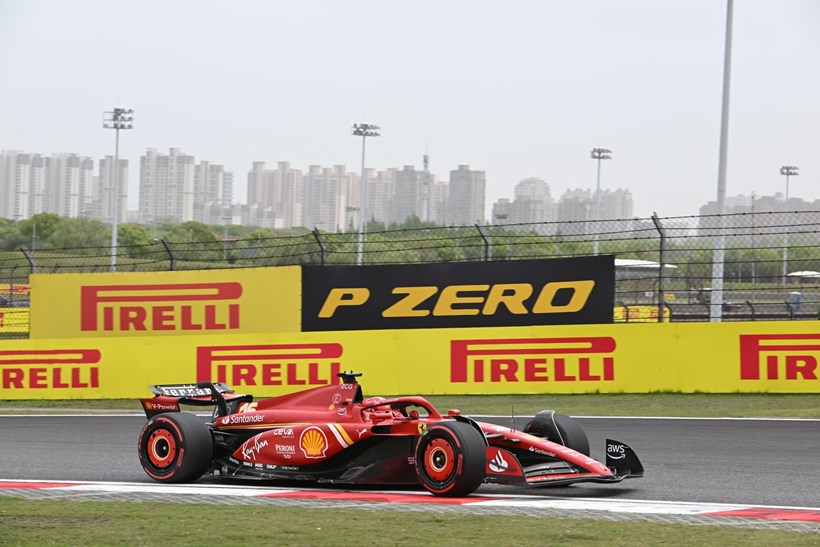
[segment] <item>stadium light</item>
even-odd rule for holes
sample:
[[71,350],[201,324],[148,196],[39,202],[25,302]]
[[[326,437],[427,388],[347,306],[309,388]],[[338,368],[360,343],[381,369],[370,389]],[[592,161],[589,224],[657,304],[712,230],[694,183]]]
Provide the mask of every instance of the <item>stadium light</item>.
[[[798,167],[789,165],[785,165],[780,168],[780,174],[785,176],[785,188],[784,213],[788,211],[789,201],[789,178],[792,176],[799,176]],[[788,223],[786,223],[786,227],[784,231],[783,247],[782,272],[783,286],[785,287],[787,282],[788,266],[788,253],[789,231]]]
[[591,158],[598,161],[597,162],[596,194],[595,199],[595,211],[594,215],[595,227],[594,255],[598,255],[599,250],[600,220],[600,183],[601,161],[611,159],[612,150],[600,148],[594,148],[591,152]]
[[366,137],[376,137],[380,136],[379,130],[380,126],[363,123],[361,124],[354,124],[352,132],[353,136],[362,136],[362,148],[361,171],[359,194],[358,240],[357,253],[357,264],[361,265],[363,262],[364,221],[365,215],[365,192],[366,186],[365,163]]
[[117,257],[119,202],[119,177],[118,160],[119,134],[120,130],[127,130],[133,128],[133,109],[115,108],[113,111],[105,112],[104,117],[103,127],[107,129],[115,129],[115,151],[112,168],[111,182],[112,186],[112,226],[111,249],[111,272],[116,271]]

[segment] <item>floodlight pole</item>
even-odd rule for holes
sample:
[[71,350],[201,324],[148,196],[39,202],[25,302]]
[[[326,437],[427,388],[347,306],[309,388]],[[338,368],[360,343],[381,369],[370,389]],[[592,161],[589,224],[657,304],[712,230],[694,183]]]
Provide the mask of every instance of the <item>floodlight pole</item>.
[[228,260],[228,252],[227,254],[228,246],[228,223],[232,220],[229,213],[229,209],[226,208],[223,214],[223,222],[224,226],[223,239],[223,259],[226,263]]
[[[782,261],[782,282],[784,288],[787,284],[788,264],[788,253],[789,231],[789,223],[787,222],[784,231]],[[787,165],[785,165],[780,168],[780,174],[785,176],[786,184],[785,189],[784,212],[788,212],[789,202],[789,176],[798,176],[798,167]]]
[[361,124],[354,124],[352,132],[353,136],[362,136],[361,178],[360,176],[359,201],[358,234],[357,257],[357,264],[361,265],[363,261],[364,226],[365,210],[365,193],[366,185],[365,162],[366,137],[377,137],[381,135],[377,131],[381,128],[375,125],[363,123]]
[[608,149],[598,148],[594,148],[591,152],[591,158],[597,160],[597,173],[596,184],[595,207],[594,219],[595,223],[594,255],[598,255],[599,249],[600,221],[600,184],[601,160],[606,160],[611,159],[611,155],[612,151]]
[[721,322],[724,298],[723,293],[723,286],[725,251],[725,240],[724,225],[726,182],[728,152],[731,64],[733,9],[733,0],[727,0],[727,9],[725,39],[723,81],[721,115],[717,195],[718,233],[718,240],[713,254],[712,275],[712,288],[709,307],[710,322]]
[[115,129],[115,151],[113,162],[111,180],[113,197],[112,212],[111,262],[110,268],[112,272],[116,271],[117,257],[118,230],[119,202],[119,174],[118,163],[119,131],[133,128],[133,109],[115,108],[113,111],[105,112],[103,127],[107,129]]

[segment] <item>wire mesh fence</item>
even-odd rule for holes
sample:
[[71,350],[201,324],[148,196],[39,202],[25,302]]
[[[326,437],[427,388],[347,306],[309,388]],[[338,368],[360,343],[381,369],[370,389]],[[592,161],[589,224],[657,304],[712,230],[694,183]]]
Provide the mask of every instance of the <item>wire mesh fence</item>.
[[361,234],[355,232],[331,233],[314,230],[267,238],[257,237],[202,242],[157,240],[146,245],[118,246],[114,262],[110,247],[91,247],[8,251],[0,253],[0,307],[27,307],[29,295],[14,291],[15,285],[27,285],[31,273],[124,272],[247,268],[307,264],[327,265],[436,263],[587,256],[595,254],[613,254],[616,261],[615,320],[638,320],[650,308],[649,320],[708,321],[715,296],[720,295],[721,320],[817,319],[820,306],[820,211],[746,213],[716,216],[658,217],[588,221],[436,227],[377,231]]

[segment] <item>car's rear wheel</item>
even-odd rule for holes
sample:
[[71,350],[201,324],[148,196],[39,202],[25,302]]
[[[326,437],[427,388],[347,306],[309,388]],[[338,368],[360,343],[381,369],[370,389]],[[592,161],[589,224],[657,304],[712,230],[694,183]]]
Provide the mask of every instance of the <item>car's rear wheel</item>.
[[586,433],[576,420],[568,416],[556,413],[550,410],[540,411],[522,430],[525,432],[565,446],[587,456],[590,456],[590,447]]
[[447,421],[430,426],[419,439],[415,453],[415,458],[417,474],[423,487],[435,495],[451,497],[466,496],[473,492],[484,482],[485,474],[486,445],[482,433],[466,422]]
[[138,451],[140,462],[145,472],[154,479],[161,482],[185,482],[195,480],[208,470],[213,457],[213,440],[208,426],[194,414],[186,413],[164,413],[151,418],[144,426],[139,436]]

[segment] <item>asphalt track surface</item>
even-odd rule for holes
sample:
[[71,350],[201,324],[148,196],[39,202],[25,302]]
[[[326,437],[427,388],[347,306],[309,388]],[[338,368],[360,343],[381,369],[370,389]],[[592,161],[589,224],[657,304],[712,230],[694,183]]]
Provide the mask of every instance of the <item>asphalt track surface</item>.
[[[579,418],[589,437],[594,458],[603,460],[605,438],[613,438],[630,444],[640,457],[646,470],[646,477],[612,485],[582,484],[558,488],[515,488],[486,485],[480,488],[479,493],[500,493],[622,500],[630,499],[811,507],[820,507],[820,420],[768,420],[605,418]],[[141,415],[76,416],[0,416],[0,479],[139,482],[152,483],[139,466],[136,453],[137,436],[145,420]],[[511,426],[511,419],[483,417],[479,420]],[[518,418],[515,427],[523,427],[525,418]],[[205,477],[199,483],[215,482],[215,478]]]

